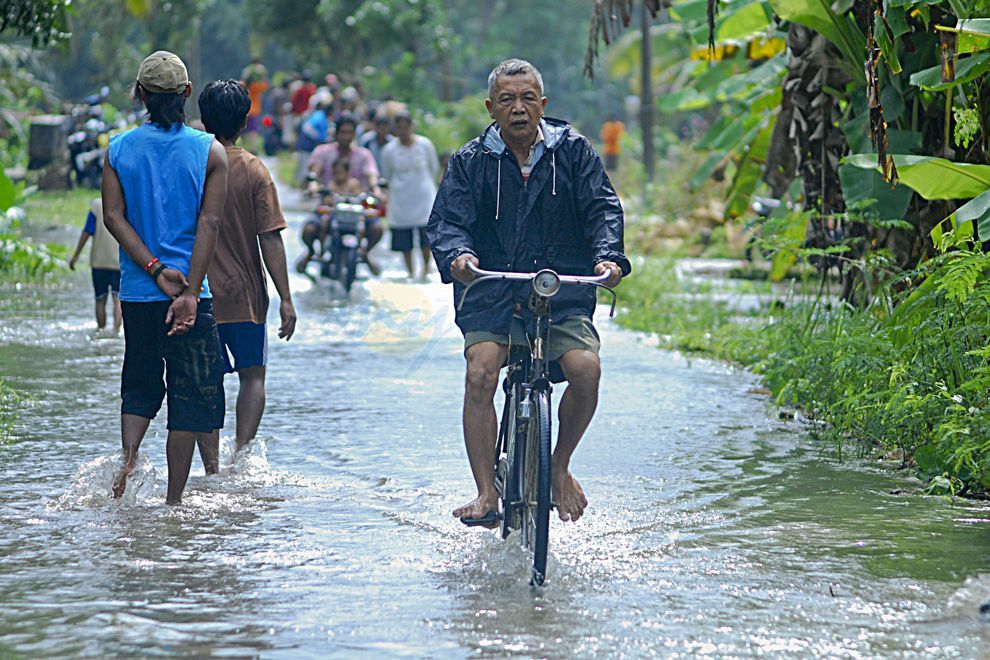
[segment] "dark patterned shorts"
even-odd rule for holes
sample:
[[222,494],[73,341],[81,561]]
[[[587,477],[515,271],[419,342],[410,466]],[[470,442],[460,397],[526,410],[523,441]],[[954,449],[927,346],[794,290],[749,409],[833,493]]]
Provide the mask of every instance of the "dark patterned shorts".
[[224,416],[223,363],[211,299],[199,300],[196,323],[187,333],[169,337],[165,319],[170,302],[122,302],[122,308],[125,342],[125,356],[121,381],[122,413],[154,419],[167,395],[168,430],[208,433],[223,426]]

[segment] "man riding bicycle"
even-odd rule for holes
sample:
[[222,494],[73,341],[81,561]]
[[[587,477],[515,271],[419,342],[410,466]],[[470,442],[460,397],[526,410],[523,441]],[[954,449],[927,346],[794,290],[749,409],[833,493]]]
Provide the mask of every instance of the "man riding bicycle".
[[[514,58],[501,63],[489,74],[487,108],[494,121],[482,134],[453,154],[440,186],[428,225],[428,237],[443,281],[454,282],[455,303],[473,276],[468,264],[490,270],[532,272],[546,268],[568,275],[612,274],[605,285],[614,286],[632,270],[623,248],[623,210],[599,159],[590,142],[561,120],[544,118],[545,98],[542,76],[532,64]],[[533,320],[528,304],[530,288],[526,284],[498,281],[470,292],[455,319],[464,336],[467,365],[463,418],[465,444],[479,496],[453,511],[455,518],[482,518],[498,508],[493,469],[496,457],[497,420],[493,401],[501,368],[506,363],[510,345],[527,345],[526,332]],[[588,504],[582,489],[569,470],[570,459],[596,410],[600,375],[599,338],[592,322],[596,299],[592,287],[564,287],[554,299],[548,358],[559,363],[569,383],[560,403],[558,439],[552,455],[553,498],[562,521],[578,521]]]

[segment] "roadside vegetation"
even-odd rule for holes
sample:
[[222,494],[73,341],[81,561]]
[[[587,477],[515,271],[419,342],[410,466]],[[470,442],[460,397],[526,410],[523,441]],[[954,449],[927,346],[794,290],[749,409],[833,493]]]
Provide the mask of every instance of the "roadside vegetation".
[[[623,284],[621,324],[657,335],[659,347],[704,355],[744,365],[759,374],[779,405],[803,408],[812,434],[826,441],[839,457],[864,454],[896,459],[930,483],[931,493],[981,495],[990,490],[990,410],[985,396],[990,389],[990,352],[985,341],[990,334],[990,285],[984,277],[990,267],[990,255],[970,245],[948,251],[917,269],[877,283],[873,304],[867,309],[857,308],[832,295],[817,292],[818,281],[794,281],[768,289],[766,283],[723,281],[677,275],[675,260],[644,258],[634,277]],[[922,284],[907,289],[908,281]]]
[[[895,458],[927,480],[933,493],[981,495],[990,490],[990,412],[985,404],[990,386],[990,286],[986,278],[990,262],[982,242],[990,236],[990,21],[987,0],[894,0],[885,3],[857,0],[829,5],[809,0],[753,0],[730,3],[677,1],[648,35],[662,126],[673,127],[688,148],[671,149],[661,130],[652,137],[661,143],[657,183],[644,185],[620,171],[620,187],[645,189],[646,200],[631,199],[630,252],[651,254],[624,288],[622,324],[657,334],[661,346],[730,360],[755,369],[779,403],[804,409],[814,435],[827,439],[841,457],[851,450]],[[642,7],[660,11],[654,0],[606,0],[592,25],[591,63],[598,37],[612,42],[601,62],[612,75],[633,73],[644,43],[640,34],[622,30]],[[743,270],[766,273],[774,288],[744,299],[724,281],[699,280],[660,257],[685,254],[753,259]],[[672,245],[666,235],[687,219],[682,245]],[[720,218],[697,221],[698,209],[721,209]]]
[[[62,193],[46,194],[36,194],[29,202],[25,199],[23,186],[16,186],[0,171],[0,284],[23,283],[37,283],[45,280],[51,274],[65,269],[64,258],[67,248],[60,244],[45,244],[26,236],[28,213],[23,207],[15,206],[15,202],[25,203],[29,210],[51,215],[38,215],[60,222],[70,219],[69,209],[77,210],[79,195],[66,195]],[[81,217],[85,219],[85,211]]]

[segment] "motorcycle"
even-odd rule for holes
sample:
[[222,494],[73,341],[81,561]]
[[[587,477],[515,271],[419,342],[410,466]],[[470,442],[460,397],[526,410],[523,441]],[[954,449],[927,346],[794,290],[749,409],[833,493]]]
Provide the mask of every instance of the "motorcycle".
[[109,88],[104,86],[99,92],[86,98],[83,103],[72,108],[68,122],[66,139],[76,186],[82,187],[99,188],[101,182],[104,160],[109,143],[109,138],[113,131],[122,129],[127,123],[121,120],[112,123],[104,113],[103,105],[109,96]]
[[319,191],[324,201],[316,210],[321,226],[319,240],[322,252],[318,255],[321,277],[338,281],[348,295],[356,278],[357,269],[363,251],[366,247],[365,226],[368,218],[381,217],[381,209],[380,200],[370,194],[350,195],[337,195],[326,189]]

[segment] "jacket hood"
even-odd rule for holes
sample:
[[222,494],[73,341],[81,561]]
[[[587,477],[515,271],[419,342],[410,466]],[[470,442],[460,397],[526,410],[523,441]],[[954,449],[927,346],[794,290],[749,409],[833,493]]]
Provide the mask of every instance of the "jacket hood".
[[[562,120],[545,117],[540,120],[540,127],[544,136],[545,148],[552,152],[563,142],[570,130],[570,125]],[[492,122],[481,134],[480,140],[485,150],[492,152],[496,156],[500,156],[508,148],[501,137],[496,123]]]

